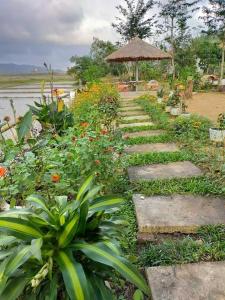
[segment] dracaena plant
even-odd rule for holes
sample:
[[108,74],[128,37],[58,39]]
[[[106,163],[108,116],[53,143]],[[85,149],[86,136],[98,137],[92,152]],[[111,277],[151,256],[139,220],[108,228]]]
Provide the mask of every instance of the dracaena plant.
[[119,196],[99,196],[100,187],[93,185],[94,177],[90,176],[80,188],[75,199],[70,201],[65,196],[55,197],[52,201],[47,201],[38,196],[32,195],[27,198],[27,208],[11,209],[0,214],[0,230],[3,234],[0,238],[0,300],[31,299],[50,300],[61,299],[84,300],[96,300],[115,299],[111,289],[107,287],[106,281],[110,281],[114,273],[118,273],[135,285],[147,295],[149,291],[145,281],[134,266],[122,255],[119,245],[119,235],[122,221],[111,214],[124,202]]

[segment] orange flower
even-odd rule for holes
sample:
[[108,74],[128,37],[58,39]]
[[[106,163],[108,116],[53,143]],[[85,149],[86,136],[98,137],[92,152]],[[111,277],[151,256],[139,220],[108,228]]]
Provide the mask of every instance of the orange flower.
[[0,177],[4,177],[7,173],[7,169],[4,167],[0,166]]
[[108,131],[103,129],[102,131],[101,129],[101,134],[104,135],[108,134]]
[[89,123],[87,122],[83,122],[80,124],[82,128],[83,126],[85,128],[89,126]]
[[51,179],[53,183],[58,183],[60,180],[60,175],[58,174],[52,174]]
[[101,161],[100,163],[100,160],[95,160],[95,164],[98,165],[100,165]]
[[89,136],[89,141],[92,142],[94,141],[94,138],[90,137]]

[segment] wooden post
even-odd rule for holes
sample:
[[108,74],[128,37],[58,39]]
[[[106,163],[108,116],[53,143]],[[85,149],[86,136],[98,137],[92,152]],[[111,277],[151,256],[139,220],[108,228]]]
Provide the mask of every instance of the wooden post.
[[137,92],[139,78],[139,68],[138,61],[136,61],[136,90]]

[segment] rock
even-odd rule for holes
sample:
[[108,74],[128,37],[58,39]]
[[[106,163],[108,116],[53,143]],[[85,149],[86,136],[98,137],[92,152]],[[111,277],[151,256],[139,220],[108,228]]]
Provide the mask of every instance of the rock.
[[125,152],[128,153],[141,153],[158,152],[175,152],[179,151],[179,149],[176,144],[170,143],[151,143],[149,144],[143,144],[130,146],[125,149]]

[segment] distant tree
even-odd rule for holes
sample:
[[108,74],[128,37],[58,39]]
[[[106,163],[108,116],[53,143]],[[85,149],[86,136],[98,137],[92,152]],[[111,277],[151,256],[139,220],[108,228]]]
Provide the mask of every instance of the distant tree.
[[143,39],[152,35],[152,27],[154,23],[154,16],[151,17],[147,16],[148,13],[153,7],[156,1],[152,0],[144,1],[146,0],[124,0],[124,6],[120,5],[116,7],[119,12],[121,16],[116,18],[117,22],[112,24],[113,28],[115,28],[117,32],[121,35],[124,41],[127,41],[137,36],[142,39]]
[[221,63],[220,82],[222,81],[224,74],[224,70],[225,50],[225,1],[223,0],[209,0],[209,5],[203,7],[203,11],[204,15],[203,18],[205,23],[208,28],[208,34],[212,35],[212,34],[217,36],[220,39],[221,45],[220,44],[222,56]]
[[210,72],[214,72],[215,68],[217,68],[221,60],[221,51],[219,47],[219,39],[211,36],[203,35],[193,39],[192,44],[192,48],[194,53],[196,57],[199,61],[199,65],[205,73],[209,74]]
[[103,77],[109,74],[116,75],[120,75],[124,70],[124,66],[120,64],[108,64],[105,60],[106,56],[107,56],[117,49],[117,46],[108,41],[105,41],[94,38],[91,46],[89,55],[81,56],[72,56],[69,61],[75,65],[68,69],[68,74],[73,76],[75,79],[80,80],[84,83],[88,82],[99,81],[101,77]]
[[172,66],[173,76],[174,78],[176,73],[175,66],[175,57],[177,49],[187,45],[190,40],[190,34],[189,30],[188,21],[192,16],[194,11],[198,9],[197,5],[200,0],[167,0],[159,3],[159,9],[160,7],[159,17],[163,19],[163,21],[158,27],[161,33],[166,33],[166,39],[169,44],[171,48],[172,60]]

